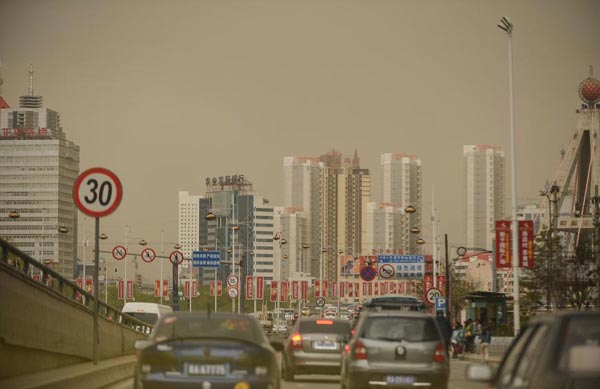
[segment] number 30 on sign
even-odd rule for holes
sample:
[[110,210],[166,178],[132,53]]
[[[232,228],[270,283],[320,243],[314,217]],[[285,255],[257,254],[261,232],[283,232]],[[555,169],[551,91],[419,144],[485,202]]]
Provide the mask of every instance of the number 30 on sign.
[[88,216],[95,217],[102,217],[111,214],[119,205],[121,201],[123,193],[121,182],[116,175],[109,170],[104,168],[96,167],[87,170],[79,175],[73,187],[73,197],[78,209]]

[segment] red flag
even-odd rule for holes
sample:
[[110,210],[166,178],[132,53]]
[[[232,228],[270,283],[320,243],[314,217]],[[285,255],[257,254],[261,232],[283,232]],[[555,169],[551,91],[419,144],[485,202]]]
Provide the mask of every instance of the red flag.
[[292,298],[294,299],[298,299],[299,295],[299,283],[297,280],[293,280],[295,281],[292,281]]
[[245,296],[247,300],[251,300],[254,299],[254,277],[252,276],[246,276],[246,281]]
[[271,302],[275,302],[277,301],[278,289],[277,281],[272,280],[271,282],[270,299]]
[[263,300],[264,296],[264,277],[262,276],[257,276],[256,279],[257,287],[256,294],[256,298],[260,300]]

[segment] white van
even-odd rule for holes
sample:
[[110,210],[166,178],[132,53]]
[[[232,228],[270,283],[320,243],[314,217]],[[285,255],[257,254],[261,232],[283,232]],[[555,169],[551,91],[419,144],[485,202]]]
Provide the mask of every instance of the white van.
[[161,317],[165,315],[173,312],[172,308],[168,306],[154,303],[126,302],[122,310],[122,313],[125,313],[137,319],[145,322],[153,326]]

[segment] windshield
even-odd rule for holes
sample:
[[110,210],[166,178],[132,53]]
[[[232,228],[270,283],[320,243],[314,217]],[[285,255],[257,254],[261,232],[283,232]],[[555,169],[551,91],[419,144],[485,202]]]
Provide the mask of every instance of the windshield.
[[211,318],[195,316],[178,317],[176,316],[168,316],[159,324],[154,335],[156,342],[167,341],[171,339],[210,338],[240,340],[258,343],[265,339],[262,331],[250,317],[240,316],[236,317],[222,318]]
[[434,341],[440,338],[432,318],[427,318],[399,317],[371,317],[366,320],[361,333],[362,338],[378,340],[399,341],[417,342],[424,341]]
[[137,319],[149,324],[154,325],[158,319],[158,314],[154,313],[140,312],[123,312]]
[[591,316],[589,317],[576,317],[569,320],[566,328],[563,347],[561,349],[560,370],[567,371],[573,373],[588,373],[592,372],[596,373],[600,372],[600,321],[597,316]]

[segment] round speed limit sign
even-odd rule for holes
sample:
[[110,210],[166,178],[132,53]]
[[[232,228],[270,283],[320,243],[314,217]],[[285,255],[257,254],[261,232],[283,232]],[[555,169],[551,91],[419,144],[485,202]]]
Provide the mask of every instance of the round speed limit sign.
[[112,213],[119,205],[121,201],[123,193],[121,182],[116,175],[109,170],[104,168],[97,167],[86,170],[78,176],[73,188],[73,198],[79,210],[85,214],[92,217],[103,217]]

